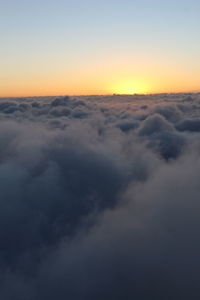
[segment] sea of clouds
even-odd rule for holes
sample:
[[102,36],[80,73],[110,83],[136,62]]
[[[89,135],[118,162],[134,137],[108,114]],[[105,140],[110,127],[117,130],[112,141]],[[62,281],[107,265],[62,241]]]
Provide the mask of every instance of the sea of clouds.
[[161,94],[157,95],[109,96],[25,98],[0,99],[0,299],[5,300],[166,300],[200,299],[200,293],[200,108],[200,94]]

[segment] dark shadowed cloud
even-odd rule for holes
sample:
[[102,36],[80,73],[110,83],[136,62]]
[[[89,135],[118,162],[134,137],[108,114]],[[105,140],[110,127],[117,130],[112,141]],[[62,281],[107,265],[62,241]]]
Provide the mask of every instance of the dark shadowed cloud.
[[190,102],[187,95],[163,95],[106,97],[76,97],[1,99],[0,104],[0,251],[0,298],[4,300],[67,300],[103,300],[196,299],[200,297],[199,285],[200,241],[198,230],[200,225],[199,211],[200,173],[199,95],[195,95]]

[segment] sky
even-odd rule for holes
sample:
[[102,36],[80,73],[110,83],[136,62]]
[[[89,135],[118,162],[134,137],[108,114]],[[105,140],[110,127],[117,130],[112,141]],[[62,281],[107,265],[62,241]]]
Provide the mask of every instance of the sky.
[[200,2],[196,0],[157,1],[153,0],[104,0],[100,1],[94,0],[34,0],[0,0],[0,34],[1,38],[0,53],[0,97],[10,96],[71,95],[126,93],[191,92],[200,90],[200,62],[199,58],[200,48],[199,34],[200,30]]

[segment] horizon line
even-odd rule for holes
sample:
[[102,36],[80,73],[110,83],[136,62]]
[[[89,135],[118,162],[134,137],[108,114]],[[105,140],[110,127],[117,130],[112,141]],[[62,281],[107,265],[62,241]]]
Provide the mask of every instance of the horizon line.
[[16,96],[0,96],[0,99],[7,98],[36,98],[55,97],[62,97],[66,96],[73,97],[82,97],[101,96],[141,96],[155,95],[174,94],[198,94],[200,93],[200,89],[199,91],[193,91],[175,92],[172,91],[168,92],[155,92],[137,93],[130,94],[128,93],[117,93],[95,94],[65,94],[43,95],[32,95],[24,96],[26,95]]

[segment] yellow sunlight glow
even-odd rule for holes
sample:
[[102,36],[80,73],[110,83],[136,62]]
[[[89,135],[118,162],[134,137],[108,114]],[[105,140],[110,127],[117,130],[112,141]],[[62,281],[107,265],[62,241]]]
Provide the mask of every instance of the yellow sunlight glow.
[[116,83],[111,89],[113,93],[120,94],[145,94],[150,92],[150,88],[148,84],[145,82],[141,80],[124,80],[124,81]]

